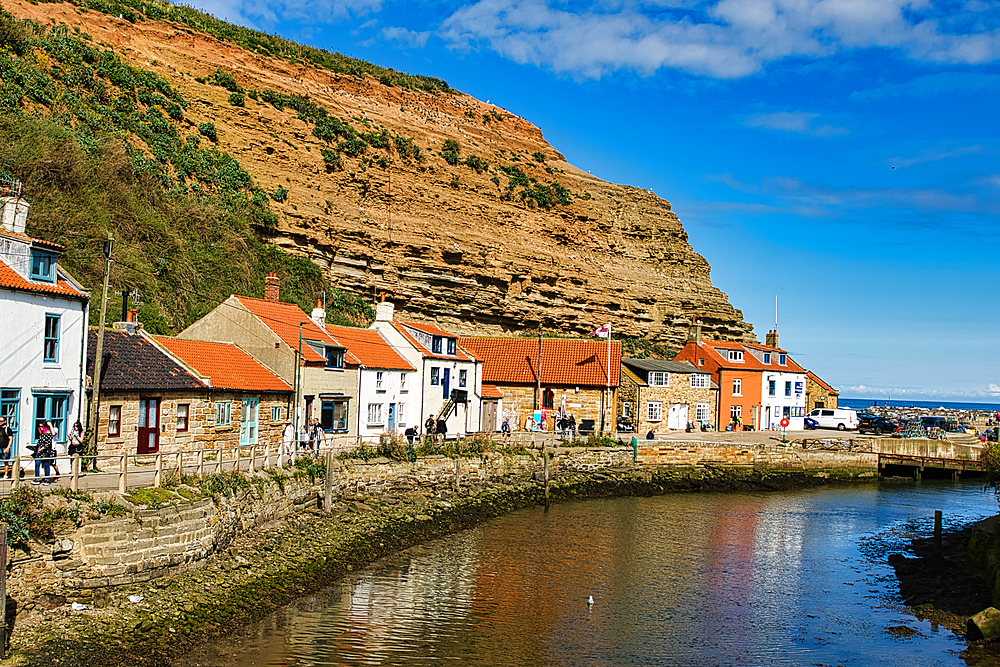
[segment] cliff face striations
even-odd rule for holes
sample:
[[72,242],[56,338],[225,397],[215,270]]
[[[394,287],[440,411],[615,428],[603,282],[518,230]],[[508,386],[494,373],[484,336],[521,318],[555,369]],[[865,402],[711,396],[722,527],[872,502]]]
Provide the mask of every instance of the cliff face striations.
[[[457,333],[505,334],[539,326],[567,334],[583,334],[610,320],[616,333],[678,345],[692,317],[702,319],[706,336],[752,340],[752,327],[711,282],[709,263],[690,246],[686,232],[669,203],[644,190],[604,182],[568,164],[531,123],[463,94],[432,93],[384,85],[372,78],[355,77],[261,55],[179,25],[149,19],[133,22],[66,4],[31,4],[25,0],[4,0],[8,12],[44,24],[63,23],[87,33],[94,42],[109,45],[136,66],[159,73],[190,102],[181,129],[195,134],[198,123],[215,123],[219,149],[232,154],[268,193],[287,188],[287,198],[272,205],[281,221],[269,239],[287,250],[308,256],[323,267],[331,281],[346,290],[393,300],[401,317],[434,321]],[[421,148],[421,158],[405,157],[391,147],[354,154],[316,136],[313,125],[292,110],[248,98],[243,108],[230,103],[230,91],[209,81],[218,68],[231,74],[242,89],[306,96],[362,132],[382,131],[410,139]],[[452,143],[449,157],[441,155],[446,140]]]

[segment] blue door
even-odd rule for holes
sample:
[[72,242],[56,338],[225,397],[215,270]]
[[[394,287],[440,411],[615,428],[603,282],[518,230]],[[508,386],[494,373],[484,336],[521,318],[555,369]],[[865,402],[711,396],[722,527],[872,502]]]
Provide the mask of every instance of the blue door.
[[13,432],[12,446],[10,451],[12,456],[18,455],[19,410],[20,394],[20,389],[2,389],[0,392],[0,416],[6,417],[7,425]]
[[396,404],[394,403],[388,403],[388,420],[387,425],[390,430],[394,429],[396,425],[396,416],[395,412]]
[[443,391],[443,398],[447,400],[450,395],[450,369],[444,368],[441,382]]

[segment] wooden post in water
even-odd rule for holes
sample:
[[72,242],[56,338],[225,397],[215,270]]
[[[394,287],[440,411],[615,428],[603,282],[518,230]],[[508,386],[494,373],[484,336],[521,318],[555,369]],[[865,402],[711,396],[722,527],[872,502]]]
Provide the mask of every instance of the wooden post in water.
[[7,533],[8,527],[6,523],[0,523],[0,660],[6,657],[7,626],[6,611],[6,576],[8,554],[7,545]]
[[543,463],[544,498],[544,505],[546,509],[548,509],[550,500],[549,479],[549,458],[543,447],[542,455]]
[[325,492],[324,497],[324,511],[329,513],[332,509],[333,468],[334,454],[332,450],[328,450],[326,457]]
[[454,486],[456,493],[460,490],[461,464],[460,458],[457,455],[453,463],[455,463]]
[[934,556],[938,558],[942,557],[942,510],[936,510],[934,520]]

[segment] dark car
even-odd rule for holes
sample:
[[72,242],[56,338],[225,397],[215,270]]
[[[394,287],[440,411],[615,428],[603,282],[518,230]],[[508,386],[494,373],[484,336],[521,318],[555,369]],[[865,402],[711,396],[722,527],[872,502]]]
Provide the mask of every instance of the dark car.
[[899,427],[897,423],[886,418],[872,415],[862,419],[859,414],[859,421],[858,430],[860,434],[871,433],[878,435],[896,432]]
[[805,417],[804,422],[804,428],[808,430],[815,429],[819,428],[819,423],[815,420],[809,417]]
[[932,428],[939,428],[947,430],[948,420],[944,417],[934,416],[921,417],[920,422],[924,427],[925,429]]

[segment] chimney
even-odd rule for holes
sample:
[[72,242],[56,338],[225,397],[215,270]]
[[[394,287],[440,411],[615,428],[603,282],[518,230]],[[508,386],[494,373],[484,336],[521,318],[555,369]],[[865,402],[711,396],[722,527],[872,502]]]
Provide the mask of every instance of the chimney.
[[26,227],[26,222],[29,206],[28,202],[18,197],[2,197],[0,200],[0,224],[4,230],[24,234]]
[[394,311],[394,303],[385,301],[385,293],[383,292],[381,296],[381,301],[376,304],[376,321],[382,321],[389,322],[393,321]]
[[693,318],[689,330],[687,342],[693,342],[697,344],[701,344],[701,323]]
[[325,329],[325,310],[322,306],[322,300],[317,298],[317,303],[311,314],[311,318],[321,329]]
[[765,344],[770,347],[774,348],[778,348],[778,333],[776,329],[770,330],[767,334]]
[[275,273],[272,272],[266,277],[265,282],[264,299],[277,302],[279,300],[280,286],[280,280]]

